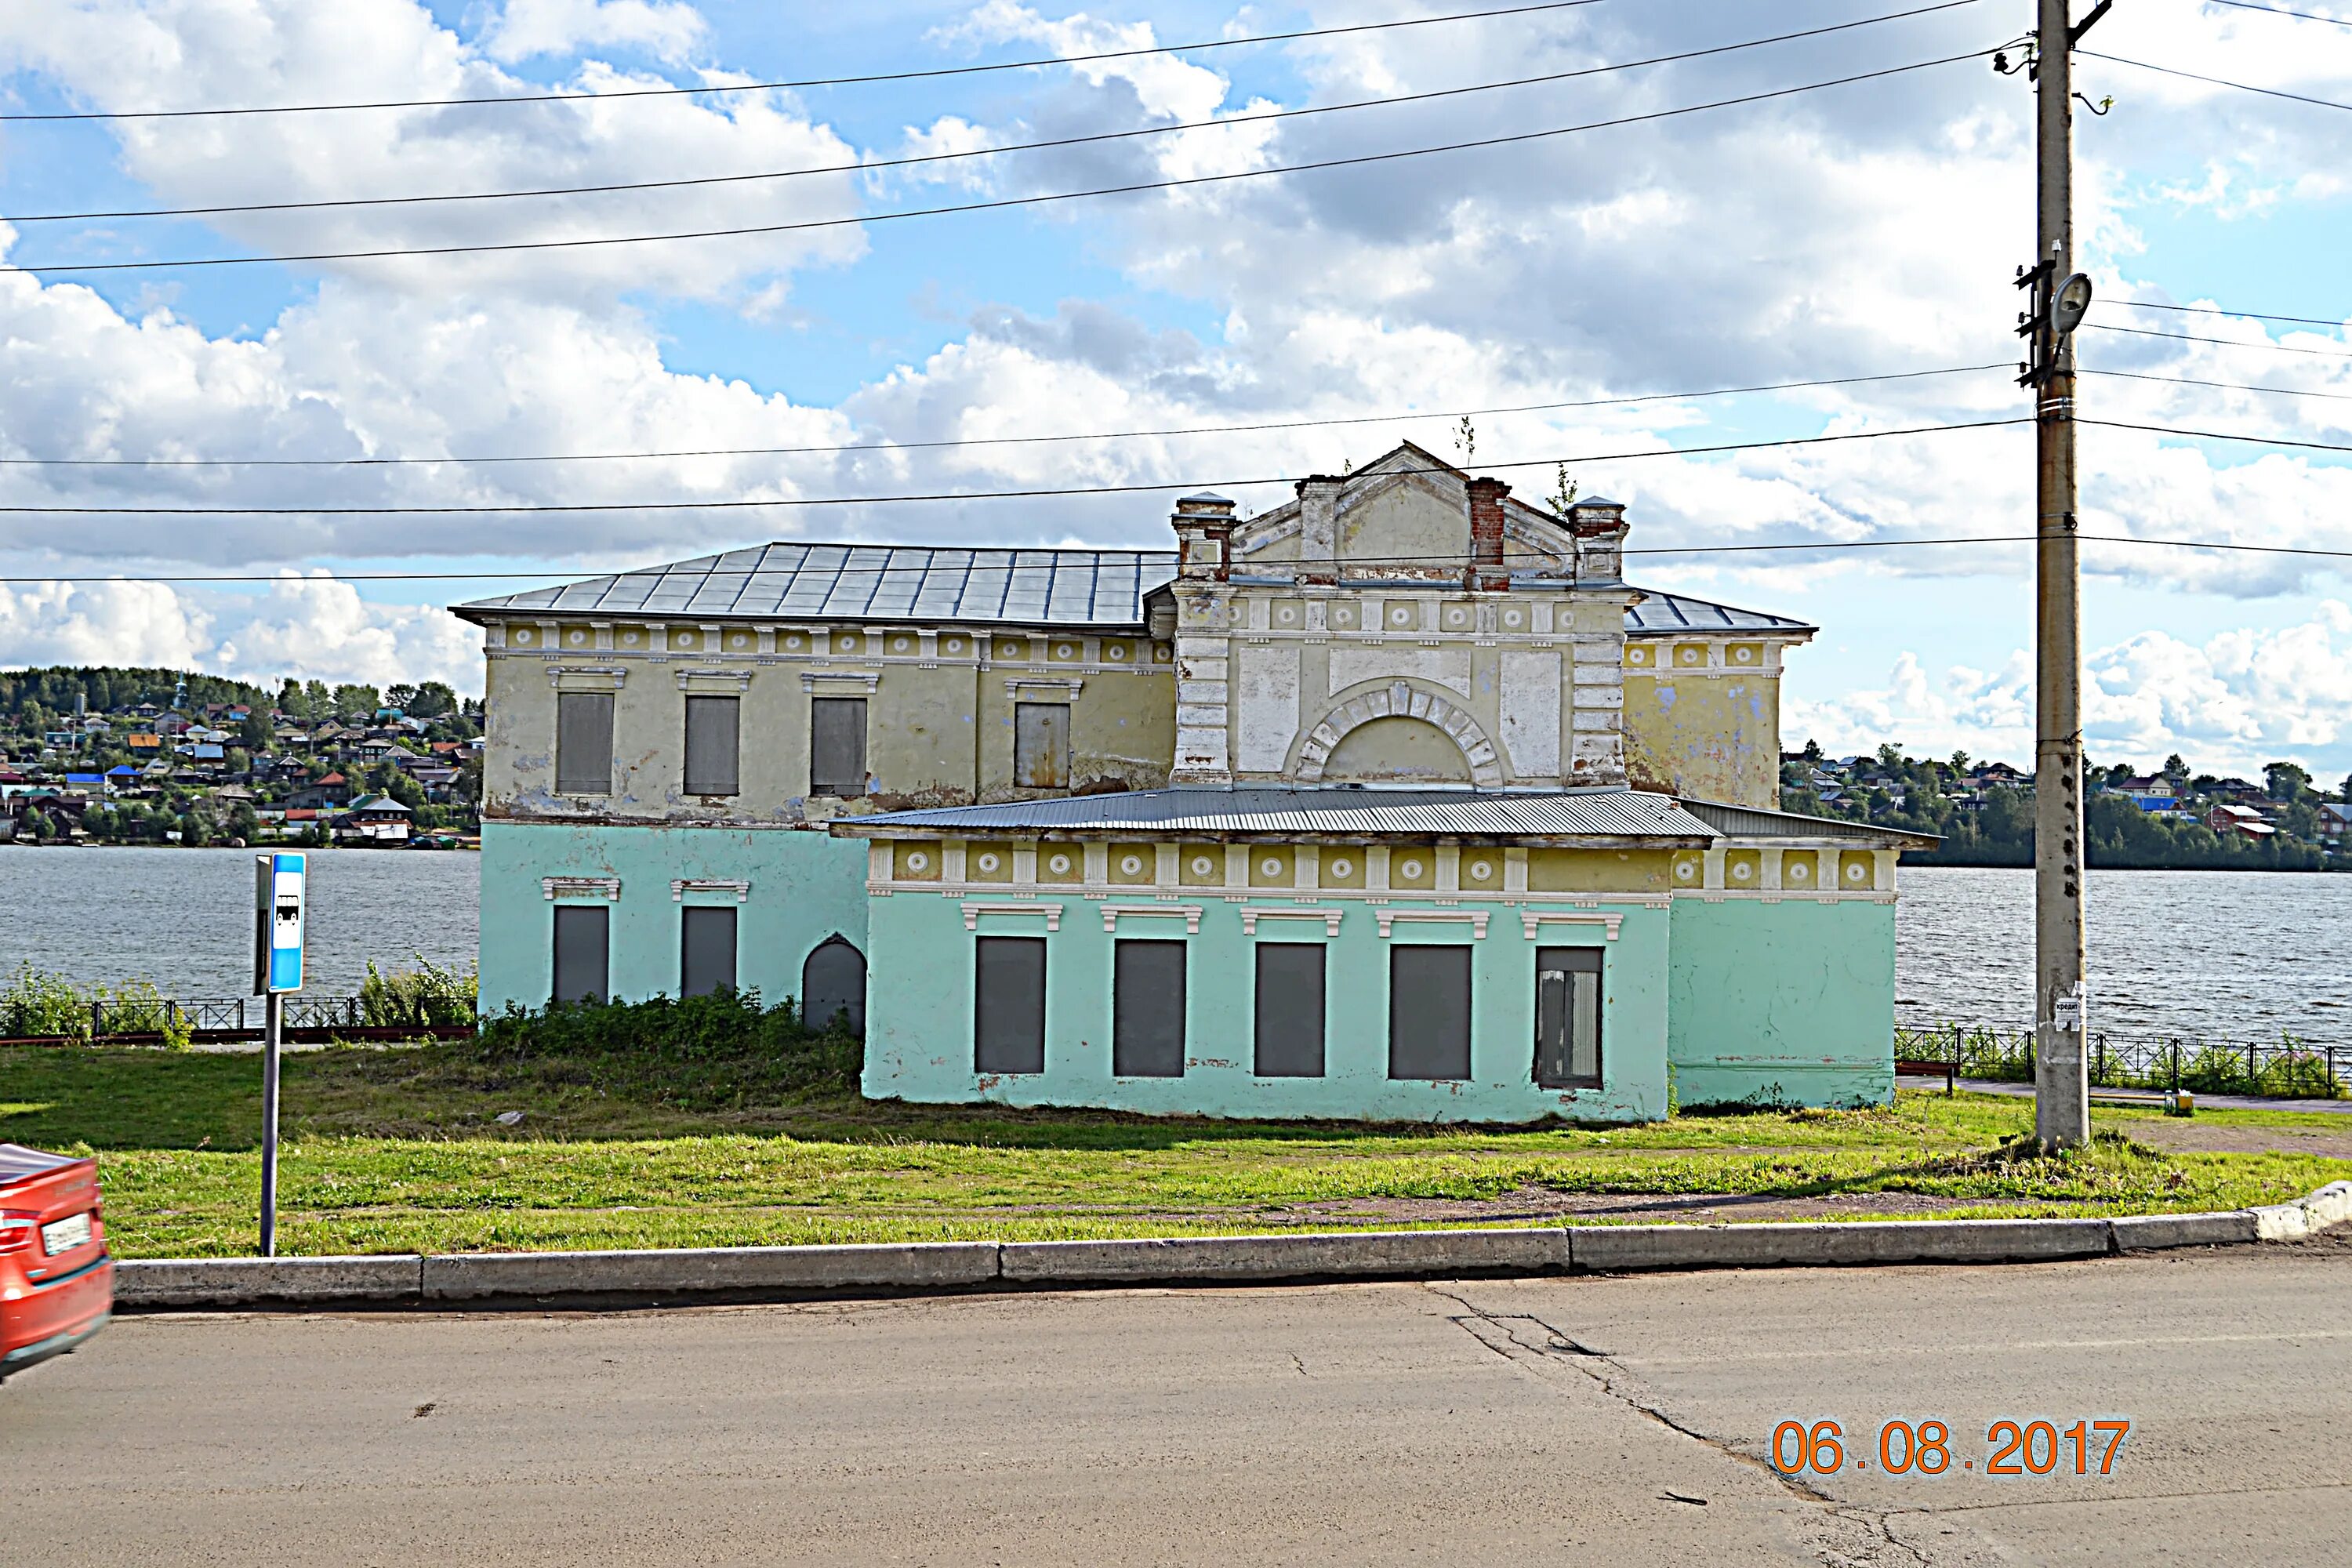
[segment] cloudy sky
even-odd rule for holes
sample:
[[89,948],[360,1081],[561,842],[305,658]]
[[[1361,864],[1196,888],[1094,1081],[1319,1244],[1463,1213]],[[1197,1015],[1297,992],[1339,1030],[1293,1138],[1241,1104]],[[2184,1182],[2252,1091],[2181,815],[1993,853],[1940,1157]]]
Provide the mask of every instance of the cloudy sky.
[[[748,0],[26,0],[1,9],[0,175],[0,660],[187,664],[257,678],[480,679],[473,638],[438,605],[518,584],[509,572],[589,573],[779,538],[1163,546],[1171,496],[1207,483],[1267,506],[1288,476],[1367,460],[1402,437],[1455,458],[1459,413],[1475,414],[1475,460],[1539,496],[1563,458],[1582,491],[1627,501],[1638,546],[1869,542],[2021,532],[2031,526],[2031,432],[2011,426],[1676,458],[1677,448],[2015,417],[2012,271],[2032,249],[2030,89],[1968,56],[2030,26],[2028,0],[1989,0],[1635,69],[1601,68],[1889,16],[1922,0],[1605,0],[1511,16],[1205,49],[1174,46],[1490,7],[1499,0],[1316,0],[1307,4],[754,4]],[[2081,341],[2085,416],[2181,429],[2352,444],[2352,212],[2341,110],[2162,74],[2147,65],[2352,102],[2352,27],[2200,0],[2135,0],[2100,24],[2078,85],[2114,110],[2078,126],[2080,255],[2102,298]],[[2352,584],[2325,558],[2092,545],[2084,593],[2094,758],[2242,769],[2289,755],[2332,780],[2352,770]],[[1640,558],[1639,581],[1808,617],[1824,629],[1791,666],[1787,740],[2031,759],[2031,567],[2021,546]],[[2132,539],[2352,548],[2348,455],[2096,426],[2083,431],[2086,530]],[[1265,169],[1543,132],[1508,144],[1036,205],[892,219],[911,210]],[[766,232],[643,243],[202,268],[119,264],[586,239],[715,229]],[[782,174],[793,176],[511,199],[135,216],[121,214]],[[549,101],[204,118],[25,119],[42,114],[524,95]],[[698,501],[824,501],[825,505],[336,517],[299,509]],[[687,95],[643,92],[1055,59],[1116,50],[1127,58],[884,82]],[[833,498],[1075,487],[1154,487],[1097,496],[873,504]],[[593,456],[598,460],[296,467],[287,460]],[[1771,383],[1900,376],[1776,392],[1695,395]],[[124,465],[123,458],[275,459],[239,467]],[[320,572],[454,574],[341,584]],[[159,517],[163,505],[278,510]]]

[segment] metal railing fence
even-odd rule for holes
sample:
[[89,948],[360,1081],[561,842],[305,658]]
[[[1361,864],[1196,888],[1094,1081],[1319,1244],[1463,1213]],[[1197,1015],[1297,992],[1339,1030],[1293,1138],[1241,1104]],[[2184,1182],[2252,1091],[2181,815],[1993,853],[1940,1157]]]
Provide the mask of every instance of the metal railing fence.
[[[2091,1082],[2095,1087],[2189,1090],[2193,1093],[2309,1099],[2352,1098],[2352,1047],[2314,1044],[2285,1033],[2272,1040],[2233,1038],[2189,1032],[2134,1037],[2095,1029],[2087,1044]],[[2027,1082],[2033,1079],[2034,1031],[2031,1026],[1954,1021],[1895,1026],[1895,1057],[1901,1060],[1955,1064],[1960,1077]]]

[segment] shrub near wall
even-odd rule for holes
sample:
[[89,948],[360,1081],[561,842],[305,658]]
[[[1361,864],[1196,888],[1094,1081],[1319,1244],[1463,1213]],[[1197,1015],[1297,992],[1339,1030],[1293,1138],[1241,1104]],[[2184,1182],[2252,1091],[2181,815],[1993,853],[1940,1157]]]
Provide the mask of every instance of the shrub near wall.
[[855,1093],[863,1064],[863,1045],[842,1029],[807,1029],[793,999],[763,1008],[757,990],[725,991],[677,1000],[660,995],[639,1003],[589,1001],[528,1010],[512,1005],[485,1021],[478,1040],[458,1047],[473,1050],[486,1068],[512,1067],[538,1079],[579,1083],[696,1110],[773,1102],[780,1097]]

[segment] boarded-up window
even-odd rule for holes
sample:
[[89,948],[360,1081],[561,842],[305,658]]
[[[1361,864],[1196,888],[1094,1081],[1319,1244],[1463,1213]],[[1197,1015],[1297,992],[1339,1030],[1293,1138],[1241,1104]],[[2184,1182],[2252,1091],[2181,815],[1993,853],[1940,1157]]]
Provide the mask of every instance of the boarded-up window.
[[681,995],[698,996],[736,987],[738,910],[731,907],[687,906],[681,912]]
[[614,696],[606,692],[560,692],[557,697],[556,756],[556,789],[558,793],[604,795],[611,793],[614,750]]
[[557,905],[553,911],[552,996],[556,1001],[575,1002],[590,997],[609,998],[609,908],[602,905]]
[[982,1073],[1040,1073],[1045,1068],[1045,941],[1036,938],[982,937],[977,943],[975,984],[975,1069]]
[[686,794],[699,795],[731,795],[739,793],[740,723],[740,699],[735,697],[689,696],[685,699],[685,740],[684,788]]
[[1389,1078],[1400,1079],[1466,1079],[1471,1074],[1471,948],[1465,945],[1399,945],[1391,951]]
[[1070,706],[1066,703],[1015,703],[1014,783],[1024,788],[1066,788],[1069,786]]
[[866,961],[857,948],[837,933],[813,950],[804,963],[802,992],[804,1021],[813,1028],[829,1028],[837,1017],[843,1018],[850,1036],[863,1038],[866,1005]]
[[1535,1081],[1547,1088],[1601,1086],[1601,952],[1591,947],[1547,947],[1537,950],[1537,967]]
[[812,700],[811,751],[811,794],[818,796],[856,797],[866,794],[866,701],[863,699],[817,698]]
[[1181,1077],[1184,1065],[1186,943],[1173,941],[1118,941],[1115,945],[1113,1070],[1116,1077]]
[[1261,1077],[1322,1077],[1325,1072],[1325,1019],[1326,951],[1323,944],[1264,942],[1256,947],[1255,1030],[1255,1072]]

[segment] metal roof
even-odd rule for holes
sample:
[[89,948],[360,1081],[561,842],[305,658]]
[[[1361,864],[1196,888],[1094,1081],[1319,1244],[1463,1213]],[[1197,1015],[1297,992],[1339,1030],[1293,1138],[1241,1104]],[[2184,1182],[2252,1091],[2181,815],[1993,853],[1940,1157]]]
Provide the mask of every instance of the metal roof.
[[777,542],[563,585],[476,601],[455,606],[458,614],[487,615],[521,611],[645,616],[924,620],[1141,627],[1145,595],[1175,576],[1173,552],[1054,549],[966,549]]
[[[477,616],[523,612],[590,615],[884,620],[1142,627],[1146,595],[1175,578],[1177,555],[1170,551],[961,548],[775,542],[695,559],[461,604],[456,613]],[[1628,635],[1723,631],[1811,632],[1806,622],[1654,590],[1638,590],[1647,597],[1626,612]]]
[[1813,632],[1819,628],[1792,618],[1734,607],[1680,595],[1643,588],[1645,599],[1627,611],[1628,636],[1726,631]]
[[1375,835],[1528,838],[1639,838],[1705,844],[1717,837],[1717,831],[1666,795],[1630,790],[1600,790],[1543,794],[1489,794],[1463,790],[1377,790],[1324,787],[1173,788],[1010,804],[930,809],[834,819],[833,830],[847,837],[892,837],[909,832],[1033,832],[1044,834]]
[[1680,803],[1687,811],[1727,836],[1743,839],[1780,837],[1811,839],[1848,838],[1884,844],[1900,842],[1927,847],[1942,842],[1939,836],[1845,819],[1834,819],[1711,802],[1686,800]]

